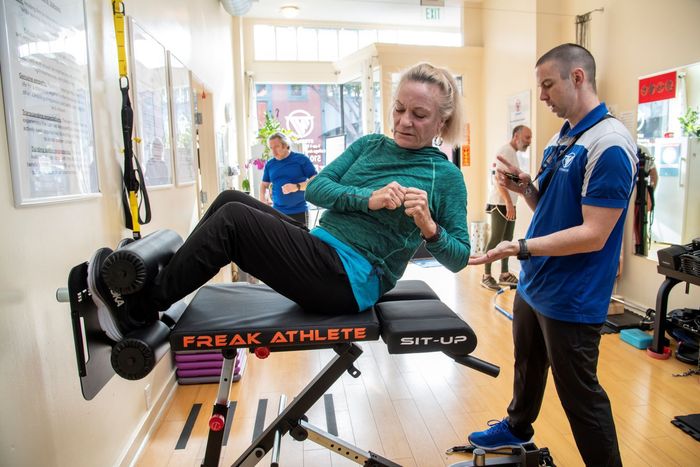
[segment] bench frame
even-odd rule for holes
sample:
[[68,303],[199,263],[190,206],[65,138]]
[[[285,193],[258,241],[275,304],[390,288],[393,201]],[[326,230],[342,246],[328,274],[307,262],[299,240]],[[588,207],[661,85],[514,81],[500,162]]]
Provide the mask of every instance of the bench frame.
[[[310,440],[361,465],[375,467],[400,467],[399,465],[371,451],[365,451],[307,422],[306,413],[330,388],[346,371],[355,378],[360,377],[360,371],[353,365],[362,353],[362,349],[356,343],[343,343],[332,347],[336,354],[331,360],[286,407],[280,408],[280,413],[237,459],[231,466],[238,467],[247,467],[256,465],[269,451],[273,449],[273,465],[277,464],[280,438],[288,433],[297,441]],[[224,350],[224,363],[216,401],[213,408],[205,455],[201,466],[206,467],[217,467],[219,463],[222,445],[224,441],[225,425],[217,424],[217,420],[227,420],[228,407],[230,403],[229,399],[236,353],[235,350]]]

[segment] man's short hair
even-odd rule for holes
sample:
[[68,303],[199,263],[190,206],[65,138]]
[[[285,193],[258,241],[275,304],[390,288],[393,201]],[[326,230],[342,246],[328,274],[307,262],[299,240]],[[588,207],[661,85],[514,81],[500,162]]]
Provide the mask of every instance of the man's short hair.
[[512,135],[512,137],[514,137],[522,130],[526,128],[529,128],[525,125],[517,125],[517,126],[513,128]]
[[597,92],[596,83],[596,66],[595,61],[591,53],[585,48],[579,45],[571,43],[567,43],[558,46],[552,49],[540,57],[535,65],[538,67],[546,62],[554,61],[559,65],[560,77],[565,80],[569,75],[573,68],[579,67],[585,71],[586,78],[591,85],[594,92]]
[[280,140],[287,148],[291,148],[291,144],[292,144],[291,140],[288,136],[281,132],[276,132],[272,134],[267,138],[268,147],[271,140],[276,139]]

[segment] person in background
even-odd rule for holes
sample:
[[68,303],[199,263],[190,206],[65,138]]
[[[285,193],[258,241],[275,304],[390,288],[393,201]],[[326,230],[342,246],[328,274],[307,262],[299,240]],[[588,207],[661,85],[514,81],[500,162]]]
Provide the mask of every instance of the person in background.
[[271,193],[272,206],[279,211],[291,217],[302,224],[307,225],[308,207],[304,195],[308,182],[318,173],[307,156],[303,154],[291,151],[291,142],[288,136],[280,132],[276,132],[268,137],[267,143],[274,157],[265,164],[260,190],[260,200],[268,203],[268,189],[272,186]]
[[644,165],[640,168],[643,170],[643,174],[648,178],[647,210],[653,210],[653,194],[655,191],[658,184],[659,177],[655,162],[655,158],[647,146],[639,144],[637,149],[640,153],[640,162],[643,158]]
[[166,163],[164,159],[164,147],[162,139],[155,136],[150,146],[150,156],[146,164],[144,176],[147,186],[152,186],[165,185],[171,183],[168,165]]
[[[491,234],[486,249],[491,250],[503,240],[512,240],[513,236],[516,218],[516,206],[518,194],[509,191],[495,181],[495,168],[503,169],[504,165],[495,158],[492,164],[494,177],[486,208],[486,212],[491,214]],[[512,139],[498,150],[497,155],[505,159],[512,165],[519,168],[517,152],[527,150],[531,143],[532,133],[528,126],[518,125],[512,130]],[[511,286],[516,285],[518,281],[516,276],[509,272],[508,261],[507,257],[501,260],[500,276],[498,282],[491,274],[491,263],[486,263],[481,285],[486,288],[493,290],[499,290],[501,285]]]
[[[513,398],[507,410],[508,416],[484,431],[471,433],[468,438],[473,445],[489,449],[519,446],[531,440],[534,433],[533,425],[540,411],[550,366],[556,389],[584,463],[588,466],[618,467],[622,464],[610,401],[597,376],[601,327],[606,319],[619,259],[626,211],[635,182],[637,162],[635,143],[623,124],[609,114],[607,107],[599,101],[596,90],[596,68],[594,59],[588,50],[575,44],[563,44],[544,54],[536,63],[536,79],[540,92],[539,98],[565,123],[545,147],[536,187],[528,174],[501,158],[504,168],[497,171],[498,182],[504,187],[523,196],[534,214],[524,240],[502,242],[482,256],[470,260],[470,264],[482,264],[517,255],[522,268],[513,306],[514,376]],[[506,172],[515,173],[517,180],[508,179]]]

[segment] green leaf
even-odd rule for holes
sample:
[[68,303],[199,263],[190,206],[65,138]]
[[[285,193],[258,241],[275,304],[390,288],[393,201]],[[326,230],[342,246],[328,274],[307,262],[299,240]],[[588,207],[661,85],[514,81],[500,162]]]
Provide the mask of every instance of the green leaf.
[[685,135],[690,136],[700,137],[700,117],[699,112],[689,107],[686,111],[685,115],[678,118],[680,124]]

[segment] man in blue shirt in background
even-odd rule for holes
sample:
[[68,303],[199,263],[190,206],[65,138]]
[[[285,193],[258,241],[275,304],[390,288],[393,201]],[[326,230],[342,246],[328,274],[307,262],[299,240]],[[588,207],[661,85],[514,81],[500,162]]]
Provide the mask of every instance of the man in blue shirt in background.
[[[625,215],[634,184],[637,161],[635,144],[622,123],[610,116],[606,107],[597,97],[594,59],[588,50],[575,44],[563,44],[544,54],[536,64],[536,75],[541,99],[559,117],[565,119],[564,127],[547,143],[535,188],[529,175],[501,158],[506,170],[498,169],[498,184],[522,196],[534,214],[525,239],[502,242],[482,256],[471,260],[468,264],[482,264],[517,254],[522,269],[513,308],[513,333],[515,362],[513,398],[508,408],[508,416],[485,431],[470,433],[469,440],[473,445],[484,448],[516,447],[529,441],[534,433],[533,425],[540,411],[550,366],[558,395],[568,419],[579,451],[586,465],[616,467],[622,465],[610,402],[597,377],[600,330],[605,321],[619,260]],[[515,180],[507,178],[506,172],[512,173]]]
[[307,225],[308,206],[304,196],[307,184],[317,173],[309,158],[303,154],[291,151],[291,142],[288,136],[280,132],[277,132],[268,137],[268,145],[274,158],[267,161],[264,169],[260,192],[260,200],[267,203],[267,189],[272,185],[271,195],[272,205],[275,209],[303,224]]

